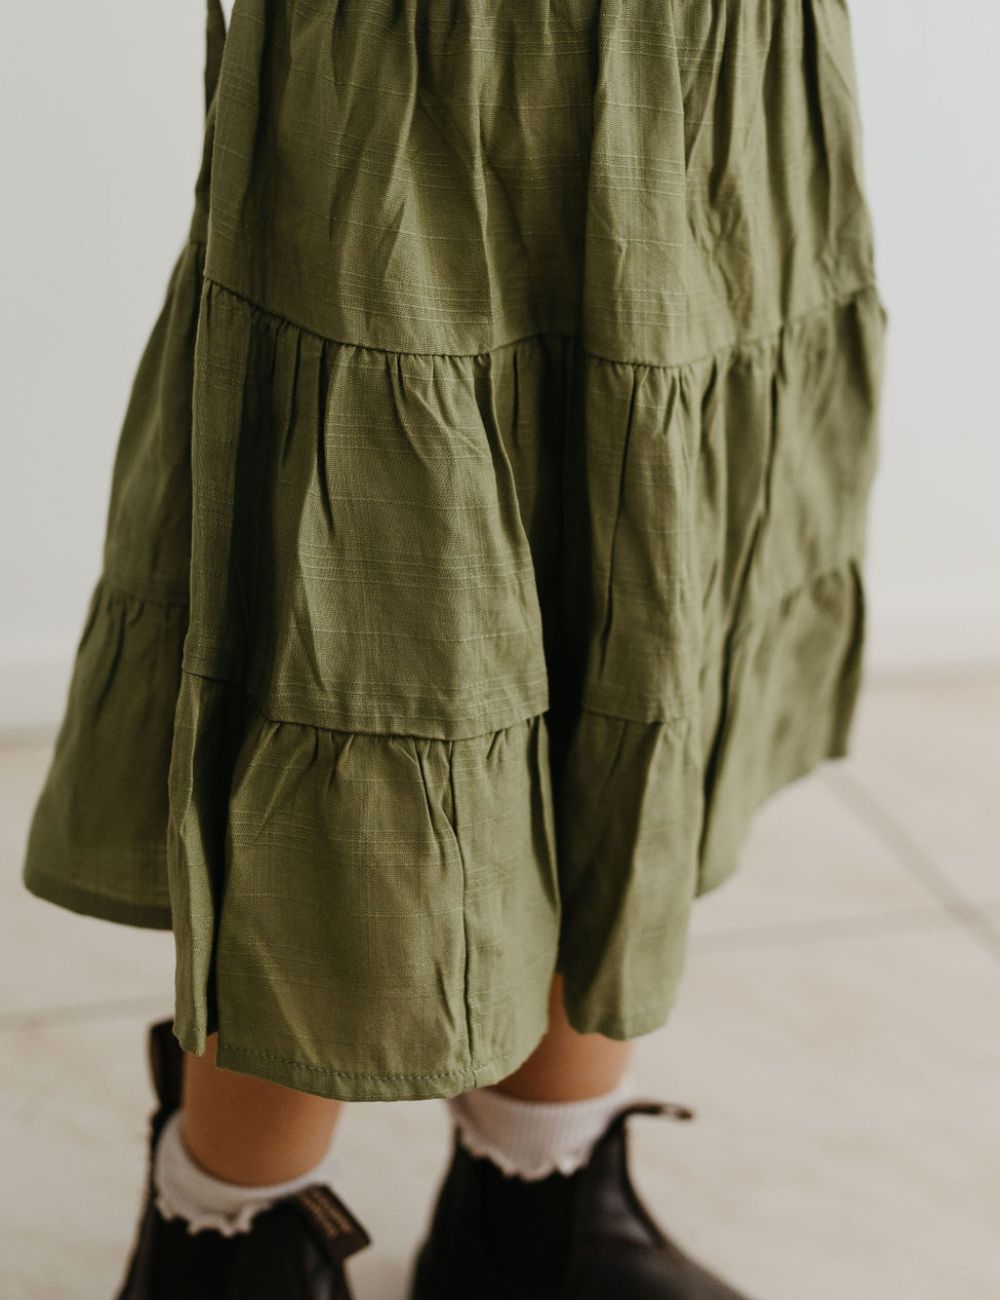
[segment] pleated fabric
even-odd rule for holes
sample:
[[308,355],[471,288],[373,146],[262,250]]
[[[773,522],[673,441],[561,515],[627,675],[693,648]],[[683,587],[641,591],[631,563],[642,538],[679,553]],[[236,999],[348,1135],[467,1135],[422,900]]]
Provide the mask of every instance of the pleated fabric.
[[103,563],[91,597],[51,767],[32,820],[23,878],[33,893],[81,912],[176,934],[175,1034],[194,1053],[217,1030],[219,1064],[321,1095],[351,1099],[445,1097],[504,1078],[529,1055],[546,1028],[549,981],[559,970],[574,1027],[629,1039],[663,1025],[677,995],[692,901],[733,873],[753,813],[771,793],[846,750],[863,673],[866,520],[878,455],[878,418],[887,313],[876,284],[849,19],[840,0],[236,0],[230,28],[209,0],[206,132],[192,223],[136,376],[115,459]]

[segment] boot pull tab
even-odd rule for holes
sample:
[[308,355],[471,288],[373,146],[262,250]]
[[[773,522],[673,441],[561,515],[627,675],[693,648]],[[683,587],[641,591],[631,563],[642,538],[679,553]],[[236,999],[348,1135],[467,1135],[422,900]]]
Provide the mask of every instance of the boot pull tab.
[[681,1121],[687,1121],[695,1118],[696,1112],[688,1106],[678,1103],[652,1099],[640,1099],[626,1104],[618,1113],[615,1118],[621,1120],[631,1114],[638,1114],[661,1115]]
[[288,1203],[304,1218],[313,1231],[319,1243],[334,1262],[341,1262],[370,1244],[370,1236],[361,1223],[327,1185],[318,1183],[310,1186],[289,1199]]
[[696,1112],[685,1104],[672,1102],[660,1102],[658,1105],[658,1113],[662,1114],[681,1121],[686,1121],[693,1120],[696,1116]]

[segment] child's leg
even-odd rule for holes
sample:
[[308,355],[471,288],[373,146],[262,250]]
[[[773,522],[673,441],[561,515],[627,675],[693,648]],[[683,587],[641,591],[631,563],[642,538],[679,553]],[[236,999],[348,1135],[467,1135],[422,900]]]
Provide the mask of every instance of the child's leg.
[[216,1035],[211,1035],[203,1058],[185,1053],[183,1091],[183,1137],[188,1150],[200,1166],[215,1177],[246,1186],[281,1183],[299,1176],[317,1164],[329,1149],[343,1103],[309,1094],[260,1079],[218,1068],[215,1064]]
[[[343,1104],[215,1066],[216,1036],[211,1035],[203,1058],[185,1054],[183,1096],[183,1137],[188,1150],[201,1167],[218,1178],[246,1186],[286,1182],[318,1164],[328,1149]],[[632,1055],[633,1043],[611,1040],[599,1034],[580,1034],[570,1026],[563,1006],[561,978],[557,975],[550,990],[548,1031],[530,1057],[508,1077],[493,1086],[494,1091],[524,1101],[571,1102],[607,1096],[620,1085]]]
[[580,1034],[570,1026],[564,1010],[561,977],[556,977],[549,993],[549,1029],[530,1057],[513,1073],[496,1084],[484,1086],[451,1099],[448,1104],[464,1143],[475,1154],[488,1156],[505,1171],[534,1181],[558,1170],[566,1174],[586,1163],[594,1144],[614,1113],[628,1100],[632,1083],[627,1071],[632,1055],[632,1042],[612,1040],[598,1033]]
[[551,1101],[569,1101],[585,1099],[608,1093],[620,1084],[631,1058],[633,1045],[630,1041],[614,1041],[598,1033],[580,1034],[570,1026],[563,1004],[561,976],[556,975],[550,991],[548,1031],[530,1057],[514,1072],[493,1087],[505,1094],[524,1100]]
[[370,1241],[368,1233],[334,1191],[339,1169],[337,1120],[343,1104],[216,1067],[216,1038],[210,1035],[202,1058],[182,1053],[168,1020],[150,1026],[148,1052],[158,1104],[150,1123],[150,1161],[141,1219],[118,1300],[142,1300],[237,1295],[248,1300],[350,1300],[343,1261]]
[[[184,1145],[197,1166],[218,1179],[249,1188],[285,1183],[318,1166],[330,1149],[334,1130],[344,1104],[215,1066],[216,1036],[211,1035],[203,1058],[185,1054],[181,1129]],[[605,1117],[621,1101],[620,1090],[632,1053],[632,1044],[609,1039],[599,1034],[580,1034],[569,1025],[563,1005],[561,978],[556,976],[549,994],[549,1029],[531,1056],[507,1078],[466,1098],[466,1107],[480,1105],[480,1122],[500,1123],[515,1142],[522,1115],[528,1119],[533,1148],[540,1144],[557,1160],[571,1153],[581,1160]],[[498,1109],[487,1098],[478,1103],[483,1094],[525,1102],[588,1103],[539,1111],[492,1114]],[[481,1110],[490,1105],[489,1117]]]

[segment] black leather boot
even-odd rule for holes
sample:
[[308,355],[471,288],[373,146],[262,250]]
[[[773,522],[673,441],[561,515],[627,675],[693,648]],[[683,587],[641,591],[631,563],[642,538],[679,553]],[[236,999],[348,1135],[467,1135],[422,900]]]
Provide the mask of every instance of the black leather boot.
[[124,1283],[115,1300],[352,1300],[343,1261],[370,1242],[367,1232],[338,1197],[324,1184],[316,1183],[256,1214],[250,1230],[231,1237],[209,1230],[190,1233],[184,1220],[165,1220],[156,1208],[152,1156],[165,1123],[180,1104],[183,1053],[172,1031],[171,1020],[151,1025],[148,1042],[150,1068],[159,1104],[150,1121],[149,1161],[143,1211]]
[[440,1187],[429,1231],[416,1257],[411,1300],[688,1300],[747,1300],[684,1253],[664,1233],[640,1199],[632,1183],[627,1162],[626,1118],[634,1114],[664,1114],[687,1119],[693,1114],[686,1108],[659,1101],[634,1101],[622,1107],[612,1118],[585,1166],[568,1176],[557,1173],[533,1182],[506,1176],[489,1159],[472,1156],[462,1145],[453,1126],[452,1159]]

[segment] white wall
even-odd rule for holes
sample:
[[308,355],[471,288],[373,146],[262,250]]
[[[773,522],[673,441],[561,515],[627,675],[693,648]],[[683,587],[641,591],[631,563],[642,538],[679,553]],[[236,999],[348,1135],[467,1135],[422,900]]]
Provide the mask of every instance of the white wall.
[[83,3],[4,4],[0,13],[0,149],[3,195],[0,205],[0,441],[0,726],[53,720],[58,715],[91,584],[98,571],[114,450],[133,372],[164,295],[169,270],[186,234],[200,154],[204,0],[87,0]]
[[[87,597],[98,570],[113,455],[131,379],[188,223],[200,151],[204,0],[88,0],[87,4],[5,5],[0,24],[0,154],[3,158],[4,200],[0,208],[0,346],[3,410],[0,503],[0,726],[53,722],[58,716]],[[1000,186],[996,133],[1000,117],[1000,8],[988,0],[967,0],[953,8],[926,0],[853,0],[852,10],[865,130],[865,154],[883,294],[891,314],[880,473],[876,482],[871,538],[871,665],[880,666],[1000,660],[1000,509],[1000,405],[993,386],[1000,367],[998,318]]]
[[995,387],[1000,372],[1000,8],[989,0],[966,0],[952,7],[930,0],[852,0],[851,9],[861,93],[868,189],[875,217],[877,269],[891,318],[885,397],[883,455],[873,503],[870,576],[873,606],[873,662],[1000,661],[1000,398]]

